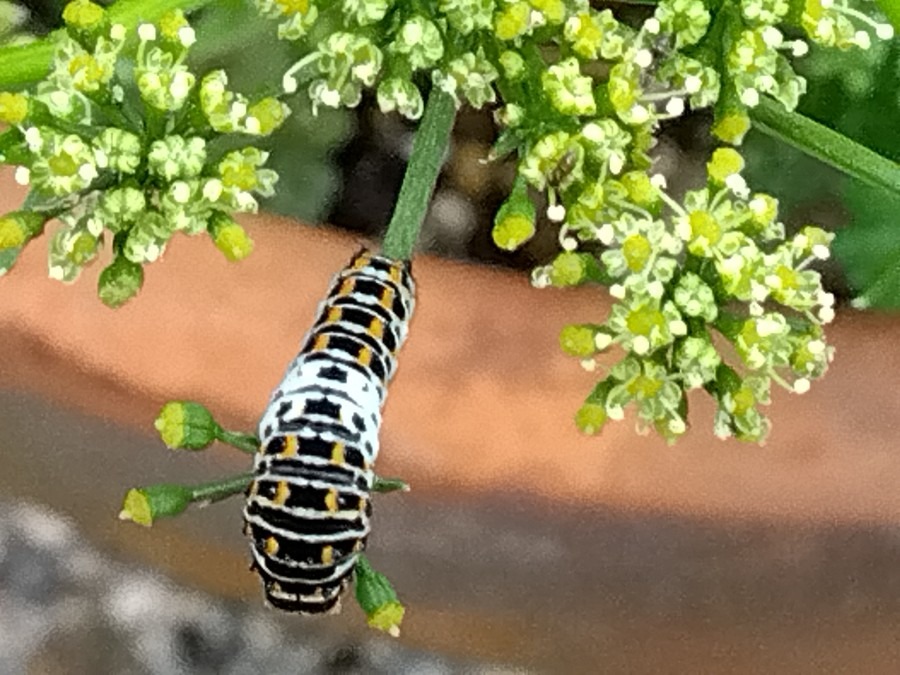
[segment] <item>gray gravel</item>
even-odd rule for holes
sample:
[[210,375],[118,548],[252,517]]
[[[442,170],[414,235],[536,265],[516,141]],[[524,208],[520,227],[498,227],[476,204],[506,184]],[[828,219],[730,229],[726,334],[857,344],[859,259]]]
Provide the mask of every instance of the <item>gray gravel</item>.
[[506,669],[450,661],[434,655],[414,651],[389,638],[377,636],[350,644],[314,632],[299,638],[281,624],[274,613],[215,598],[178,585],[152,571],[115,562],[91,547],[68,520],[45,507],[23,503],[0,502],[0,673],[84,674],[143,673],[162,675],[215,673],[219,675],[321,673],[500,673]]

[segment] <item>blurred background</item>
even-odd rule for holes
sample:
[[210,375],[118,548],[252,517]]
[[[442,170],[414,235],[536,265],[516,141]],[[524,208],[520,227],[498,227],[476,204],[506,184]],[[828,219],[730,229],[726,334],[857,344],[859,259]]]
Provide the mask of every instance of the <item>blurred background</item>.
[[[900,200],[857,183],[778,142],[752,131],[745,145],[750,185],[778,196],[789,229],[815,222],[837,232],[836,258],[824,272],[843,305],[831,334],[839,352],[831,372],[807,397],[775,397],[773,434],[766,448],[719,442],[710,434],[711,407],[697,400],[695,428],[676,448],[634,434],[628,421],[594,439],[577,436],[570,419],[594,379],[557,352],[556,336],[563,323],[601,319],[607,302],[599,290],[538,291],[528,288],[526,271],[556,254],[558,236],[548,221],[526,248],[510,256],[493,248],[490,222],[512,179],[512,165],[483,163],[495,135],[490,111],[462,113],[423,236],[418,316],[386,412],[381,470],[412,482],[412,493],[378,498],[370,558],[393,580],[409,610],[400,641],[372,634],[351,602],[340,617],[311,621],[266,610],[248,560],[238,498],[145,530],[114,519],[129,486],[165,481],[191,482],[246,468],[246,458],[223,450],[185,457],[166,451],[151,432],[156,410],[169,398],[196,398],[233,425],[251,429],[306,326],[331,274],[363,240],[378,238],[389,217],[410,147],[414,128],[366,102],[356,111],[308,113],[302,102],[271,144],[280,193],[250,225],[258,250],[240,266],[227,266],[207,242],[178,242],[149,274],[143,294],[117,313],[101,306],[88,279],[68,288],[45,279],[43,241],[33,244],[0,288],[0,639],[0,673],[639,672],[895,672],[900,647],[900,455],[895,436],[900,418],[898,321],[886,311],[900,305]],[[896,42],[863,52],[814,51],[796,66],[810,83],[800,111],[895,160],[900,160],[900,50]],[[292,61],[290,49],[240,1],[221,0],[196,15],[198,67],[225,67],[236,89],[252,94],[275,81]],[[711,146],[702,112],[665,127],[654,154],[674,193],[700,180]],[[0,36],[17,41],[55,29],[63,2],[0,3]],[[0,213],[16,207],[25,195],[0,171]],[[882,313],[854,311],[848,302],[864,289]]]

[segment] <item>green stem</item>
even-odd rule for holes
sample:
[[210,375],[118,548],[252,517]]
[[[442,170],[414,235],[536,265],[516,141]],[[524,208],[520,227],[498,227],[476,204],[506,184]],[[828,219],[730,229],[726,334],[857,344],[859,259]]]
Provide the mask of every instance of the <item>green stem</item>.
[[238,432],[234,432],[219,428],[216,432],[216,437],[219,441],[232,446],[248,454],[255,454],[259,448],[259,440],[255,435]]
[[780,104],[764,96],[758,105],[749,112],[759,130],[783,141],[855,178],[873,186],[885,188],[900,196],[900,165],[835,131],[796,112],[788,112]]
[[248,472],[218,480],[191,486],[191,501],[213,503],[222,500],[246,490],[253,478],[253,474]]
[[[46,37],[26,45],[4,47],[0,48],[0,88],[11,88],[20,87],[43,79],[48,74],[54,51],[54,37],[65,29],[61,29]],[[108,8],[108,17],[111,24],[120,23],[130,31],[140,22],[154,22],[169,10],[180,9],[187,12],[207,4],[212,0],[120,0]]]
[[411,155],[393,214],[385,235],[382,248],[385,255],[398,260],[405,260],[410,258],[429,205],[430,199],[439,174],[445,152],[448,146],[455,116],[455,104],[452,98],[444,92],[434,89],[431,93],[427,102],[422,120],[417,131]]
[[410,489],[408,484],[403,480],[398,478],[382,477],[376,476],[373,484],[372,491],[375,492],[384,493],[398,491],[408,492]]

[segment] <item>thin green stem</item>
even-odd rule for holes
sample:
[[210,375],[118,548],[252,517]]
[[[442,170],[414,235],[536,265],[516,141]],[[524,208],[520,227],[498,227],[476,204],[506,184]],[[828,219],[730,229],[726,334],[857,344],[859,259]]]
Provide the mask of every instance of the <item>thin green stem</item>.
[[382,248],[386,256],[400,260],[410,258],[428,209],[430,200],[449,142],[455,116],[455,104],[452,98],[444,92],[434,89],[429,96],[422,120],[417,131],[411,155],[393,214],[385,235]]
[[751,117],[761,131],[781,140],[857,179],[873,186],[885,188],[900,196],[900,165],[835,131],[796,112],[788,112],[780,104],[764,96],[758,105],[750,111]]
[[[44,38],[25,45],[4,47],[0,48],[0,88],[11,88],[20,87],[43,79],[49,71],[54,49],[54,37],[61,31],[57,31]],[[152,22],[157,20],[166,12],[173,9],[180,9],[187,12],[207,4],[212,0],[119,0],[108,9],[108,17],[111,23],[120,23],[130,30],[140,22]]]
[[255,454],[259,448],[259,440],[255,435],[238,432],[234,432],[219,428],[216,433],[216,437],[219,441],[232,446],[248,454]]
[[401,491],[408,492],[410,489],[408,484],[403,480],[398,478],[382,477],[376,476],[373,484],[372,491],[375,492],[384,493],[396,491]]
[[245,491],[253,478],[253,474],[248,472],[213,481],[192,486],[190,486],[192,502],[200,502],[213,503],[227,498]]

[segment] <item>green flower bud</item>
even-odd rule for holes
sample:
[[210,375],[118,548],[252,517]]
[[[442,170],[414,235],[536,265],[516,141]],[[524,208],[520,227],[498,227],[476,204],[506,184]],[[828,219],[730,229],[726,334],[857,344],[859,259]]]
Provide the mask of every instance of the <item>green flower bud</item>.
[[505,76],[512,81],[516,81],[522,78],[526,72],[526,65],[524,60],[518,52],[511,50],[507,50],[500,55],[499,60],[500,64],[503,69]]
[[186,401],[170,401],[161,410],[154,424],[163,442],[171,449],[185,449],[198,450],[206,448],[217,438],[221,429],[207,409],[198,403]]
[[494,19],[494,32],[497,38],[501,40],[513,40],[528,31],[531,8],[527,2],[519,0],[518,1],[506,4],[504,8],[496,13]]
[[732,148],[717,148],[713,153],[710,162],[707,163],[707,171],[710,179],[717,184],[724,184],[727,178],[735,174],[739,174],[744,169],[744,161],[742,155]]
[[41,232],[46,221],[43,215],[28,211],[15,211],[0,217],[0,250],[9,249],[19,247]]
[[510,195],[498,210],[494,220],[494,226],[492,230],[492,237],[496,245],[502,249],[512,251],[517,249],[534,236],[535,232],[536,211],[533,203],[529,197],[527,187],[527,181],[521,176],[517,176]]
[[245,124],[249,133],[267,136],[280,128],[290,113],[290,108],[274,97],[266,97],[249,107]]
[[148,527],[152,525],[154,521],[160,518],[176,516],[186,510],[192,500],[192,490],[184,486],[172,484],[160,484],[142,488],[134,488],[128,491],[125,497],[122,510],[119,515],[120,520],[129,520],[141,525]]
[[742,110],[734,110],[717,117],[711,131],[718,138],[724,142],[736,146],[741,145],[744,137],[751,127],[750,117]]
[[357,602],[366,614],[369,626],[386,632],[394,637],[398,637],[400,633],[400,627],[405,611],[387,577],[373,569],[364,555],[359,555],[357,560],[355,589]]
[[565,251],[559,254],[550,266],[550,282],[557,287],[578,285],[588,279],[592,269],[597,267],[596,261],[591,254]]
[[253,249],[253,241],[242,227],[225,214],[218,212],[210,219],[209,228],[210,234],[216,246],[225,256],[231,262],[239,261],[249,256]]
[[165,41],[181,43],[181,39],[179,32],[183,28],[189,28],[190,26],[183,12],[179,9],[174,9],[167,12],[159,19],[158,24],[161,36]]
[[68,3],[63,11],[62,17],[67,27],[85,32],[93,32],[102,26],[104,22],[106,14],[104,8],[88,0],[74,0]]
[[652,207],[659,202],[659,194],[657,189],[653,186],[647,173],[643,171],[630,171],[621,176],[620,181],[623,186],[627,191],[629,200],[641,207],[647,208]]
[[592,324],[572,324],[564,327],[561,332],[559,338],[562,351],[568,355],[580,358],[586,358],[592,356],[600,351],[596,340],[597,334],[602,331],[600,327]]
[[585,402],[575,414],[575,421],[576,425],[581,432],[590,435],[594,435],[600,433],[608,418],[605,406],[598,404],[589,402]]
[[19,93],[5,92],[0,92],[0,122],[13,125],[20,124],[28,115],[29,110],[28,99],[25,95]]
[[144,278],[143,267],[139,264],[130,261],[123,256],[117,256],[115,260],[100,273],[98,281],[98,296],[103,303],[112,308],[117,308],[136,295],[142,286]]

